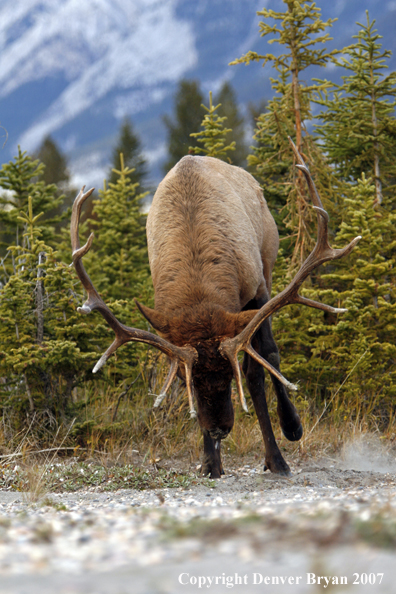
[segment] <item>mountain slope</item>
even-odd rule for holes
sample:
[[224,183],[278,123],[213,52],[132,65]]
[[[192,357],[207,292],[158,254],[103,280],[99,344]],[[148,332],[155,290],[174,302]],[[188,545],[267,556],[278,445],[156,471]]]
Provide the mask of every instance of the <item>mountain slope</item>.
[[[266,52],[276,50],[276,46],[267,46],[259,37],[256,11],[267,5],[276,10],[284,10],[285,5],[278,0],[117,0],[1,0],[0,12],[0,122],[7,130],[10,138],[2,152],[2,161],[7,161],[14,153],[18,143],[26,150],[33,151],[46,134],[51,134],[72,159],[72,168],[76,176],[101,179],[121,118],[128,113],[134,121],[153,165],[160,163],[165,153],[165,132],[160,115],[171,110],[173,94],[179,77],[197,78],[202,81],[204,91],[216,90],[225,78],[231,79],[242,105],[270,95],[269,69],[263,69],[258,65],[229,67],[228,63],[250,49]],[[358,29],[353,22],[365,19],[364,9],[369,8],[371,17],[377,17],[386,47],[393,50],[396,2],[379,3],[374,0],[338,0],[331,6],[323,1],[323,18],[340,17],[331,32],[334,37],[333,47],[342,47],[351,42],[351,37]],[[160,176],[158,167],[153,169],[154,178]]]

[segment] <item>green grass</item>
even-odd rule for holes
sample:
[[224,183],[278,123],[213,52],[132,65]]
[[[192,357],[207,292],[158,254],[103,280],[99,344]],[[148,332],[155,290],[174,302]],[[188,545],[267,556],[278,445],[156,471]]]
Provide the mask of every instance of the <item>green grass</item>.
[[214,488],[215,482],[208,479],[199,477],[195,474],[153,468],[148,469],[135,466],[130,464],[110,467],[95,463],[73,462],[72,463],[48,464],[43,467],[39,466],[23,468],[23,466],[11,465],[0,467],[0,489],[28,492],[32,489],[32,483],[37,490],[36,482],[40,480],[40,492],[44,494],[55,492],[72,492],[92,488],[101,491],[114,491],[120,489],[135,489],[139,490],[165,488],[187,488],[193,485],[201,484],[207,487]]

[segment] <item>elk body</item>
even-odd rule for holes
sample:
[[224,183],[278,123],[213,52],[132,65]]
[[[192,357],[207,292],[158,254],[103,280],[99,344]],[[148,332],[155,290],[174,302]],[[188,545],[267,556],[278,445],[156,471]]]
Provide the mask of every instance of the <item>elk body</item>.
[[243,370],[263,436],[265,448],[265,468],[275,473],[287,475],[291,472],[276,443],[266,403],[264,369],[269,369],[277,397],[280,425],[286,438],[293,441],[301,438],[303,431],[298,414],[288,395],[286,388],[295,389],[281,374],[278,350],[272,335],[270,317],[273,312],[290,303],[300,303],[336,313],[344,311],[303,298],[297,293],[301,284],[311,271],[325,261],[341,257],[352,250],[359,237],[342,250],[334,250],[328,245],[327,232],[328,215],[324,210],[309,172],[298,152],[292,144],[299,167],[305,175],[313,202],[318,214],[318,238],[315,248],[286,289],[271,299],[271,277],[278,250],[278,232],[259,185],[249,173],[211,157],[184,157],[167,175],[157,189],[147,220],[148,251],[155,294],[155,309],[137,303],[141,312],[158,332],[159,336],[123,325],[115,318],[99,296],[84,269],[81,259],[92,245],[92,234],[85,246],[79,248],[78,223],[82,204],[92,191],[81,192],[74,203],[71,228],[74,263],[79,277],[88,293],[88,300],[80,310],[85,313],[98,309],[116,333],[116,339],[97,364],[94,371],[98,370],[118,347],[131,340],[149,343],[166,353],[171,361],[170,372],[155,405],[159,405],[177,373],[186,383],[191,413],[195,412],[193,400],[197,403],[198,421],[203,433],[204,445],[203,473],[217,479],[223,472],[221,460],[221,442],[233,428],[234,416],[231,395],[231,382],[235,378],[242,404],[246,408],[237,354],[244,350]]

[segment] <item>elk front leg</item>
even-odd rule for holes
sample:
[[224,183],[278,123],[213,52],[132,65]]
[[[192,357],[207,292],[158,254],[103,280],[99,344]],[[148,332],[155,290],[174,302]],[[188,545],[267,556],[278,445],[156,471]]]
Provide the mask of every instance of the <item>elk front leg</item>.
[[209,475],[210,478],[220,478],[224,472],[221,460],[221,439],[215,440],[212,438],[207,430],[202,428],[204,443],[204,458],[200,473],[205,476]]

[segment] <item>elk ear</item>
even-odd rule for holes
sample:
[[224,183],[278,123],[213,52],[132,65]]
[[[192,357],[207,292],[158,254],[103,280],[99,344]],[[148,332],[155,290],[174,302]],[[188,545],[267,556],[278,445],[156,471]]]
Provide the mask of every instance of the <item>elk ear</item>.
[[134,300],[138,308],[141,313],[158,332],[165,334],[169,332],[169,322],[167,317],[159,312],[140,303],[135,299]]
[[248,311],[243,311],[237,314],[233,314],[235,315],[235,336],[242,332],[249,322],[251,321],[258,311],[259,310],[246,310]]

